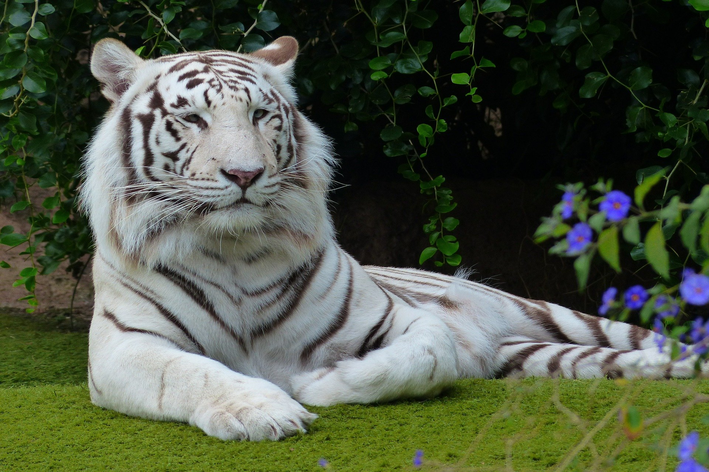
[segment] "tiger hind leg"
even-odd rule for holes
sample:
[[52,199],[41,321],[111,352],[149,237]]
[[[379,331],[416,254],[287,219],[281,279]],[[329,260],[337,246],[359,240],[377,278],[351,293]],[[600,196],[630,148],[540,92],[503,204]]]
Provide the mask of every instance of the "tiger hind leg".
[[327,406],[339,403],[367,403],[388,401],[401,398],[430,397],[438,394],[458,378],[458,360],[453,335],[440,318],[425,311],[404,306],[396,306],[391,327],[381,348],[368,352],[362,357],[354,357],[338,361],[333,365],[294,376],[290,381],[294,398],[303,403],[311,405]]
[[581,379],[608,377],[613,378],[686,378],[695,375],[696,356],[688,356],[680,360],[672,361],[666,348],[661,354],[657,347],[637,350],[623,350],[605,347],[538,341],[529,338],[514,336],[501,340],[494,363],[498,377],[559,377]]

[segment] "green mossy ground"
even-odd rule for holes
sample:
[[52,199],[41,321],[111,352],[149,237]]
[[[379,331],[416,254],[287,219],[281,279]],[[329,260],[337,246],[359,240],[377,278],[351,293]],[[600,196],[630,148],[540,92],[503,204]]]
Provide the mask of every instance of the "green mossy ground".
[[[628,441],[614,411],[622,398],[639,409],[646,421],[683,404],[682,397],[693,399],[698,392],[709,393],[709,381],[649,381],[635,382],[552,380],[460,380],[448,393],[435,399],[370,406],[349,405],[310,409],[320,415],[308,433],[276,443],[245,443],[225,442],[205,436],[200,430],[186,425],[131,418],[91,405],[86,384],[86,334],[61,332],[46,323],[0,314],[0,470],[94,470],[317,471],[319,458],[329,460],[328,470],[369,471],[414,470],[412,462],[416,449],[424,450],[424,470],[536,471],[556,469],[575,448],[579,450],[565,470],[612,470],[627,471],[674,470],[677,462],[670,446],[676,446],[683,430],[698,430],[706,438],[709,428],[701,419],[709,413],[709,404],[696,405],[685,414],[677,412],[646,426],[638,440]],[[590,431],[594,433],[586,448],[579,446]]]

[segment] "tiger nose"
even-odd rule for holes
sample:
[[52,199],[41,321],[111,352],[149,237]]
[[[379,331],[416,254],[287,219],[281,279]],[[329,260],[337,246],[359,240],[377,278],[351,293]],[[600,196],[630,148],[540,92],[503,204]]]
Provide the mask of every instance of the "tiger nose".
[[247,188],[264,172],[264,167],[260,167],[252,170],[246,170],[238,168],[222,169],[222,173],[230,180],[238,185],[243,191]]

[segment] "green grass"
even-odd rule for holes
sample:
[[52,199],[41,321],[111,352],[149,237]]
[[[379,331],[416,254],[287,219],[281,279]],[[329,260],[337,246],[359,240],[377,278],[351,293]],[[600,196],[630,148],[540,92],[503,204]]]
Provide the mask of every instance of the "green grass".
[[[626,471],[674,470],[677,462],[669,446],[676,446],[684,430],[699,430],[704,438],[709,432],[701,418],[709,414],[709,404],[699,404],[685,411],[671,412],[699,394],[709,393],[709,381],[648,381],[634,382],[554,380],[461,380],[446,395],[426,401],[406,401],[374,406],[349,405],[310,409],[320,415],[308,433],[279,442],[249,443],[224,442],[204,435],[200,430],[183,424],[148,421],[103,410],[90,403],[86,381],[86,334],[61,332],[47,324],[18,317],[0,315],[0,470],[133,470],[318,471],[318,459],[328,459],[328,470],[357,471],[414,470],[412,460],[416,449],[424,450],[424,470],[536,471],[553,470],[576,448],[566,470],[604,469]],[[641,436],[633,442],[626,438],[614,411],[620,403],[637,407],[647,421]]]

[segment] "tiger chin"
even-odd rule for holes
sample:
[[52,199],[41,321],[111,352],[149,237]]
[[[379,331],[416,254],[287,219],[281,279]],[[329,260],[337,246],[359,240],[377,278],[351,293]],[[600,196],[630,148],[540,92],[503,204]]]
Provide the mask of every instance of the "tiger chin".
[[361,266],[338,246],[326,202],[334,161],[329,139],[296,108],[296,94],[290,83],[299,46],[294,37],[282,37],[250,55],[216,50],[173,55],[144,61],[118,40],[103,39],[93,49],[91,69],[111,105],[85,156],[85,183],[81,192],[82,206],[89,216],[96,247],[94,263],[95,309],[90,331],[88,376],[91,399],[97,405],[135,416],[188,423],[224,440],[275,440],[301,432],[317,417],[302,406],[378,402],[436,395],[459,378],[515,376],[586,378],[609,376],[656,377],[693,375],[693,357],[674,363],[656,349],[651,331],[572,311],[550,303],[520,298],[478,283],[419,270]]

